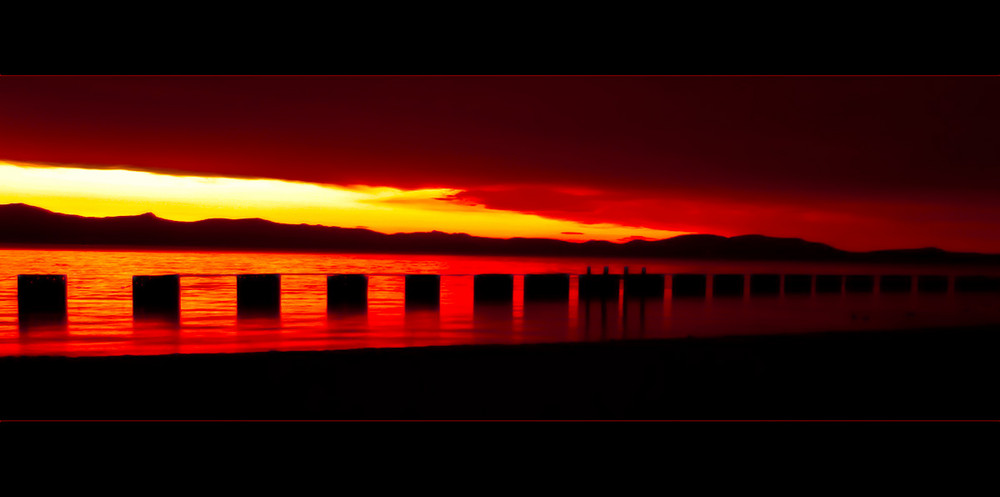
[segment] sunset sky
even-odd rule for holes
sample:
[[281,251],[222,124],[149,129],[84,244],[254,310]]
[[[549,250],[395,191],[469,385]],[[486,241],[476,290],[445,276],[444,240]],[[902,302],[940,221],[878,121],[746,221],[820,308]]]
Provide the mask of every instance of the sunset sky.
[[803,238],[850,250],[925,247],[1000,253],[1000,79],[993,77],[56,77],[0,76],[0,203],[22,202],[76,215],[117,215],[153,212],[168,219],[189,220],[216,217],[261,217],[281,222],[367,227],[386,232],[437,230],[487,236],[541,236],[574,240],[596,239],[663,238],[683,233],[750,234]]

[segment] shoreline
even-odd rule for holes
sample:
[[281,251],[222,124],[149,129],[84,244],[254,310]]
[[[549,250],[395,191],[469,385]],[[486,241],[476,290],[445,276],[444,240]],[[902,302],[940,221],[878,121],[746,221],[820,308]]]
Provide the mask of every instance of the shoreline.
[[84,357],[30,356],[0,357],[0,390],[5,394],[0,420],[146,419],[295,420],[553,419],[736,420],[886,419],[895,420],[1000,419],[1000,402],[993,393],[1000,368],[995,356],[1000,344],[1000,325],[880,331],[836,331],[816,333],[522,345],[468,345],[381,349]]

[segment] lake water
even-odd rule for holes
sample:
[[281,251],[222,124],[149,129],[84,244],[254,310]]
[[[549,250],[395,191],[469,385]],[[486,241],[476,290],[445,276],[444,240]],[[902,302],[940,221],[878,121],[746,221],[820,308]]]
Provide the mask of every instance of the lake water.
[[[95,356],[337,349],[472,344],[499,344],[720,336],[725,335],[1000,324],[1000,293],[955,293],[952,283],[946,293],[885,293],[823,294],[672,299],[670,277],[666,278],[665,298],[639,301],[579,302],[576,277],[571,277],[569,303],[540,304],[523,302],[523,275],[533,273],[584,273],[589,265],[598,274],[607,265],[612,273],[637,272],[644,267],[651,273],[899,274],[1000,274],[1000,269],[951,266],[699,261],[640,259],[338,254],[243,253],[0,249],[0,356],[21,355]],[[16,274],[67,274],[68,322],[60,327],[22,329],[18,324]],[[132,314],[132,275],[181,274],[181,316],[179,322],[134,321]],[[236,319],[236,273],[281,273],[281,314],[279,318]],[[368,313],[359,315],[327,314],[325,274],[360,273],[369,274]],[[473,275],[482,273],[514,274],[514,308],[477,309],[473,304]],[[404,274],[441,274],[441,303],[438,311],[405,311],[403,303]]]

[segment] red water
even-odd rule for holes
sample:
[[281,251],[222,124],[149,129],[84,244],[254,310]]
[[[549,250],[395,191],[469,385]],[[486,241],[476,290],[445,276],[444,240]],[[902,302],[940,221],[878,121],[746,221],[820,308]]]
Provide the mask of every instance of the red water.
[[[666,298],[652,301],[585,305],[576,299],[576,277],[572,277],[569,304],[534,305],[525,310],[522,296],[523,274],[557,272],[581,274],[590,266],[598,273],[607,265],[612,273],[621,273],[626,265],[635,273],[645,266],[650,273],[694,273],[957,274],[992,273],[977,268],[799,263],[767,263],[581,258],[447,256],[45,250],[0,250],[0,355],[129,355],[335,349],[496,343],[503,344],[798,332],[861,329],[887,329],[1000,323],[999,294],[885,294],[827,295],[690,299],[671,300],[668,277]],[[50,274],[68,276],[68,323],[63,327],[22,329],[18,326],[16,274]],[[133,321],[130,277],[145,274],[181,274],[181,317],[179,323]],[[236,319],[236,274],[244,273],[281,273],[281,316],[277,319]],[[327,315],[325,274],[360,273],[369,274],[369,311],[363,316]],[[480,273],[515,274],[514,310],[473,311],[471,275]],[[403,274],[442,274],[440,312],[403,312]]]

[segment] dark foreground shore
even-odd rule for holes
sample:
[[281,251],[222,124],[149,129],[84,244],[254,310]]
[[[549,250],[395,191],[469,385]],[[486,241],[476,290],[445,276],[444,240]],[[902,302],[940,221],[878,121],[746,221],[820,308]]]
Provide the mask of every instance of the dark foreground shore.
[[668,340],[502,346],[468,346],[304,352],[75,358],[53,357],[0,357],[0,419],[263,419],[267,420],[374,419],[825,419],[1000,419],[996,386],[1000,376],[1000,326],[966,328]]

